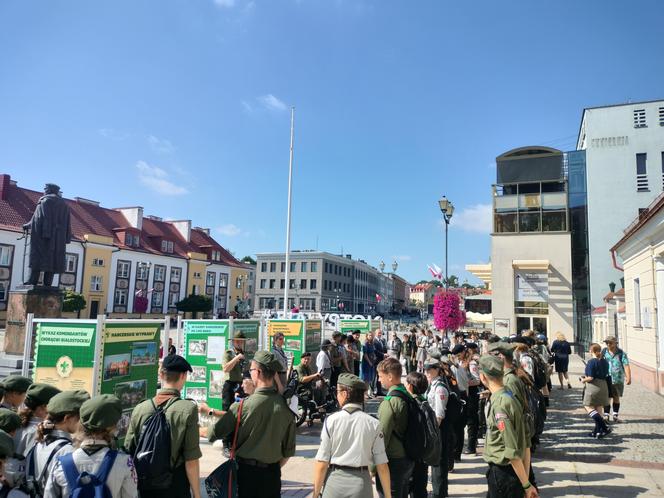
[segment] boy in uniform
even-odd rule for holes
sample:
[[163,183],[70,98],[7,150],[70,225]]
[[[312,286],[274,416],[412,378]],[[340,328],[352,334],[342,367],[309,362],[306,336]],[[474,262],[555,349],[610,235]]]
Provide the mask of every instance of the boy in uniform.
[[245,336],[240,330],[234,334],[233,342],[233,348],[224,352],[223,361],[223,370],[227,377],[222,388],[222,410],[226,412],[235,399],[235,393],[241,385],[243,373],[242,370],[245,358],[243,349],[245,342]]

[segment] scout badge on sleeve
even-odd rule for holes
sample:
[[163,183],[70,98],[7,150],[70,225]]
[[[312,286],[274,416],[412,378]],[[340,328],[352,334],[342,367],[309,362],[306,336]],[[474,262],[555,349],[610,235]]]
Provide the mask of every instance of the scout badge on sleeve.
[[509,420],[506,414],[502,413],[497,413],[496,412],[495,417],[499,431],[501,431],[501,432],[505,430],[505,420]]

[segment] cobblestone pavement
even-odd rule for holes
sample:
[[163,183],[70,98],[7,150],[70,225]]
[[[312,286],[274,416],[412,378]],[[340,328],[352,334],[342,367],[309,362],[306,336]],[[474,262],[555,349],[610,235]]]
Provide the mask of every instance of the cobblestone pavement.
[[[635,385],[627,386],[621,409],[622,423],[613,424],[614,433],[603,440],[592,439],[587,435],[593,425],[581,406],[582,389],[577,379],[585,367],[579,357],[573,357],[570,362],[570,374],[573,390],[554,388],[545,432],[540,449],[535,456],[534,465],[542,497],[574,497],[601,498],[664,497],[664,398]],[[298,431],[296,454],[283,469],[282,497],[310,497],[312,493],[313,462],[319,443],[321,424],[317,423],[311,428],[302,427]],[[482,497],[486,495],[485,464],[480,455],[471,457],[464,455],[461,463],[456,464],[454,473],[450,475],[450,497]],[[202,446],[204,456],[201,462],[201,475],[205,476],[224,460],[219,449],[204,442]],[[379,401],[371,401],[367,407],[368,412],[375,412]]]

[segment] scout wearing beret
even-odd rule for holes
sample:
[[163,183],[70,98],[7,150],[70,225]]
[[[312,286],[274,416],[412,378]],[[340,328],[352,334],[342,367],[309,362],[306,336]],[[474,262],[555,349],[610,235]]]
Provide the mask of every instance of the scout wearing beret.
[[282,397],[277,391],[274,385],[278,364],[273,353],[266,351],[258,351],[251,362],[249,371],[256,390],[251,396],[231,405],[230,409],[215,423],[208,428],[208,437],[211,442],[229,437],[235,430],[238,414],[241,409],[240,424],[237,436],[238,485],[240,496],[279,497],[281,488],[281,473],[280,469],[295,452],[295,422],[293,414]]
[[14,445],[13,438],[9,434],[2,430],[0,430],[0,460],[4,460],[14,454]]
[[306,396],[309,400],[313,400],[314,393],[313,389],[315,381],[321,378],[321,375],[313,370],[311,366],[311,353],[307,352],[304,352],[301,357],[300,363],[295,369],[298,375],[298,380],[297,393],[299,397]]
[[321,442],[316,458],[314,469],[314,496],[318,496],[321,491],[324,498],[364,498],[373,496],[371,477],[368,468],[375,465],[379,478],[389,490],[389,480],[388,459],[385,451],[384,438],[379,421],[363,412],[364,396],[368,387],[366,383],[353,374],[343,373],[338,376],[337,389],[337,399],[343,410],[326,417],[321,435]]
[[47,409],[48,413],[45,420],[39,425],[36,435],[36,442],[32,450],[27,453],[26,458],[27,482],[32,484],[37,496],[43,496],[48,476],[53,472],[57,457],[74,451],[72,444],[72,435],[77,431],[80,418],[80,409],[83,403],[90,399],[89,393],[82,390],[59,392],[48,401]]
[[[429,384],[426,394],[426,399],[430,407],[434,411],[440,432],[441,448],[439,464],[431,467],[431,479],[433,496],[442,497],[448,496],[448,479],[449,455],[452,445],[452,429],[453,423],[447,415],[447,407],[450,396],[450,388],[443,373],[443,361],[449,362],[448,356],[443,356],[440,362],[432,359],[427,360],[424,364],[424,372]],[[425,479],[427,472],[423,472]]]
[[[451,355],[452,365],[451,369],[456,379],[461,399],[467,407],[469,404],[469,375],[465,356],[466,348],[463,342],[463,334],[461,334],[461,341],[452,348]],[[460,462],[462,453],[464,449],[465,432],[465,428],[468,421],[468,411],[466,408],[457,419],[454,425],[455,443],[452,454],[455,462]]]
[[[144,401],[135,407],[132,413],[127,433],[125,437],[125,446],[132,456],[135,453],[144,424],[160,406],[164,412],[171,431],[171,453],[170,457],[173,479],[168,491],[168,497],[189,497],[191,492],[194,498],[200,498],[199,480],[199,460],[202,455],[199,442],[198,419],[198,410],[195,402],[181,399],[181,392],[186,381],[188,372],[192,372],[192,366],[180,355],[169,355],[164,359],[159,373],[162,387],[154,398]],[[145,489],[140,488],[141,498],[165,497],[164,490]]]
[[25,396],[24,407],[18,412],[22,420],[22,425],[17,432],[15,436],[15,452],[19,455],[25,456],[35,443],[37,426],[46,418],[47,412],[47,405],[52,397],[61,392],[60,389],[48,384],[40,383],[29,385]]
[[17,413],[11,410],[4,408],[0,408],[0,429],[13,437],[18,429],[21,425],[21,419]]
[[22,405],[25,399],[27,389],[32,383],[32,379],[17,375],[11,375],[0,381],[0,386],[3,391],[2,401],[0,403],[0,407],[9,409],[15,411]]
[[72,488],[76,485],[76,481],[70,482],[65,473],[65,465],[72,465],[79,478],[82,472],[94,472],[112,462],[105,482],[113,498],[136,497],[137,493],[136,483],[137,479],[131,457],[124,453],[111,449],[118,423],[123,415],[122,410],[122,403],[115,395],[103,394],[84,401],[80,406],[80,423],[83,429],[83,438],[79,448],[70,453],[66,453],[57,457],[52,471],[48,476],[43,496],[50,498],[63,498],[71,496]]
[[526,451],[526,433],[523,418],[523,409],[511,392],[507,390],[503,384],[503,363],[500,358],[492,355],[484,355],[479,359],[480,376],[483,384],[488,387],[491,393],[490,405],[487,417],[487,428],[485,449],[483,457],[489,465],[489,470],[487,474],[488,488],[487,498],[502,498],[506,496],[525,496],[529,498],[538,496],[537,491],[528,478],[529,472]]
[[240,390],[243,377],[243,369],[245,362],[244,348],[246,340],[244,334],[240,331],[236,331],[232,343],[233,347],[224,352],[222,363],[226,379],[222,388],[222,410],[227,411],[230,406],[234,401],[236,391]]

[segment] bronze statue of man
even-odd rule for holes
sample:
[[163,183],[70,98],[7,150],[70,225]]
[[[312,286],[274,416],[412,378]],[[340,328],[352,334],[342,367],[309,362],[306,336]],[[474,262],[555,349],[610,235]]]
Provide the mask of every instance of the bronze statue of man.
[[30,275],[27,284],[37,285],[39,280],[40,272],[44,272],[43,286],[51,286],[55,274],[63,273],[65,269],[66,249],[66,244],[71,242],[70,211],[61,194],[59,186],[52,184],[45,184],[44,195],[39,200],[30,222],[23,225],[23,230],[30,233],[30,250],[29,259]]

